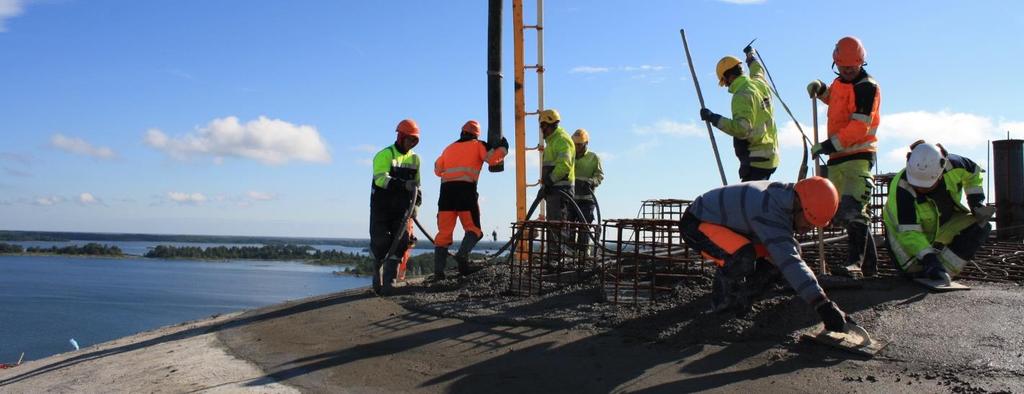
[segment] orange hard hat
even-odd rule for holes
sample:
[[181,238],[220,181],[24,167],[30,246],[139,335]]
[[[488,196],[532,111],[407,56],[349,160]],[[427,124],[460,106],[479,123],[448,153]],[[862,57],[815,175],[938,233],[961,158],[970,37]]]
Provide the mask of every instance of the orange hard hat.
[[420,134],[420,130],[417,124],[414,120],[410,119],[403,119],[398,125],[396,130],[400,136],[411,136],[419,138]]
[[840,39],[835,46],[833,54],[833,59],[836,65],[841,66],[860,66],[865,64],[866,52],[861,42],[858,38],[851,36],[847,36]]
[[481,133],[481,127],[479,123],[475,120],[468,120],[463,126],[461,130],[463,133],[467,133],[471,134],[476,137],[479,137]]
[[839,200],[839,196],[837,191],[832,182],[825,178],[818,176],[814,176],[798,181],[795,186],[795,190],[800,200],[805,219],[811,224],[817,227],[826,227],[837,211]]

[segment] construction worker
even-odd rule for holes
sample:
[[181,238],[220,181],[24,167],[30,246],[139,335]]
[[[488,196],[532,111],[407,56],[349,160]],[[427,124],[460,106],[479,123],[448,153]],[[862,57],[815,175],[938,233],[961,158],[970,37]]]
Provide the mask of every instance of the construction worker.
[[543,153],[543,166],[541,176],[541,182],[544,189],[546,211],[548,220],[565,220],[568,201],[564,200],[563,192],[571,198],[574,193],[575,171],[575,146],[567,132],[560,125],[560,115],[556,109],[548,109],[541,112],[539,118],[540,128],[544,137],[545,145]]
[[835,214],[839,198],[837,191],[828,179],[816,176],[799,181],[795,184],[765,181],[754,181],[726,186],[711,190],[698,197],[685,211],[680,223],[682,237],[687,244],[715,263],[717,267],[712,294],[712,307],[717,313],[735,309],[742,314],[747,312],[753,299],[774,282],[774,275],[780,274],[804,301],[816,309],[828,331],[845,331],[846,322],[853,323],[834,302],[830,301],[811,270],[801,258],[799,245],[793,233],[805,233],[813,228],[826,226]]
[[415,216],[416,208],[421,204],[420,181],[420,157],[411,149],[419,143],[420,129],[413,119],[405,119],[398,124],[396,141],[376,154],[373,160],[373,174],[370,211],[370,231],[371,249],[376,262],[376,266],[373,283],[373,290],[380,295],[388,295],[391,291],[393,282],[396,276],[400,258],[405,254],[410,245],[409,241],[408,220]]
[[455,258],[458,263],[459,274],[465,276],[477,271],[480,267],[470,267],[468,259],[468,255],[483,235],[480,225],[477,185],[482,166],[485,162],[492,166],[499,164],[503,161],[508,149],[508,142],[503,138],[497,146],[489,147],[485,142],[478,139],[481,133],[480,123],[471,119],[463,125],[459,139],[445,148],[440,157],[435,161],[434,172],[441,180],[437,219],[438,223],[438,232],[435,238],[435,251],[434,280],[444,279],[449,247],[453,241],[453,233],[456,220],[460,221],[465,234]]
[[595,153],[588,150],[589,134],[585,129],[577,129],[571,137],[574,144],[575,152],[574,164],[575,170],[574,193],[574,200],[582,212],[583,218],[574,210],[570,210],[570,220],[589,223],[593,223],[594,219],[595,203],[594,191],[602,183],[604,176],[600,157]]
[[[907,275],[943,281],[948,285],[961,271],[987,238],[991,228],[989,220],[994,210],[984,204],[985,197],[982,187],[982,169],[970,159],[949,153],[939,145],[917,141],[911,147],[906,167],[895,176],[890,185],[884,211],[887,240],[897,269]],[[961,197],[966,193],[967,207],[961,203]]]
[[777,131],[773,114],[772,95],[761,64],[754,58],[754,49],[749,46],[743,49],[746,54],[746,62],[750,70],[750,77],[744,75],[740,59],[732,56],[723,57],[715,67],[720,86],[727,87],[729,92],[733,94],[731,103],[733,119],[726,118],[706,108],[701,108],[700,115],[701,121],[708,121],[717,128],[732,136],[735,153],[740,162],[739,175],[741,181],[766,180],[774,173],[779,164]]
[[871,276],[875,275],[877,259],[874,238],[869,230],[870,216],[867,208],[874,182],[871,170],[874,164],[877,147],[876,131],[880,122],[879,107],[881,93],[878,84],[864,69],[866,52],[860,41],[854,37],[844,37],[836,43],[833,53],[834,64],[838,69],[838,76],[829,87],[820,80],[813,81],[806,87],[812,99],[816,98],[828,105],[827,139],[814,145],[811,153],[815,155],[828,154],[827,176],[835,184],[841,195],[839,208],[834,221],[835,226],[845,227],[848,235],[846,265],[838,273],[853,277],[861,275]]

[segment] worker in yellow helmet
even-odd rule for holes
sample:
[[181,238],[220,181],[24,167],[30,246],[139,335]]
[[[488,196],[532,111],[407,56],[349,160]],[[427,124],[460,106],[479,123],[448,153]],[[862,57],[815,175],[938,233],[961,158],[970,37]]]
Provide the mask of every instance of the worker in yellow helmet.
[[590,223],[594,222],[595,200],[594,191],[600,185],[604,178],[601,160],[597,154],[588,150],[589,134],[585,129],[577,129],[571,137],[575,148],[575,168],[574,199],[582,212],[583,217],[579,217],[575,210],[570,211],[570,220]]
[[574,191],[575,171],[575,146],[567,132],[560,125],[560,115],[557,110],[548,109],[541,112],[539,121],[545,144],[543,151],[542,186],[545,190],[545,201],[548,220],[565,220],[568,201],[563,201],[562,193],[572,196]]
[[755,60],[753,47],[748,46],[743,50],[746,54],[746,62],[750,70],[750,77],[744,75],[741,62],[738,58],[730,56],[723,57],[717,64],[716,71],[720,86],[727,87],[729,92],[733,94],[731,103],[732,119],[721,116],[706,108],[701,108],[700,115],[701,121],[707,121],[733,138],[734,151],[740,162],[739,175],[741,181],[768,180],[779,165],[779,152],[777,132],[773,112],[771,91],[765,79],[763,67]]
[[[573,209],[569,211],[569,220],[578,222],[593,223],[595,218],[596,199],[594,195],[595,189],[600,185],[604,178],[601,160],[597,154],[588,150],[589,134],[586,130],[581,128],[576,130],[571,137],[575,148],[575,166],[574,200],[580,211]],[[589,235],[580,233],[577,237],[578,244],[585,253],[590,250],[587,246],[589,245]]]

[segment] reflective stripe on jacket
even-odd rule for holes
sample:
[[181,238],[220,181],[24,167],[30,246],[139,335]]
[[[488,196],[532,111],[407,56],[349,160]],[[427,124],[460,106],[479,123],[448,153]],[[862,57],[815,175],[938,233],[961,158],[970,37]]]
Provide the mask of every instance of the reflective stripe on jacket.
[[687,211],[703,222],[721,225],[757,243],[763,244],[767,249],[770,259],[790,285],[802,299],[812,305],[824,299],[825,295],[814,274],[802,259],[798,243],[794,237],[793,205],[796,194],[793,188],[793,184],[767,181],[753,181],[721,187],[711,190],[696,198]]
[[768,169],[776,168],[779,163],[777,129],[774,121],[771,92],[764,78],[763,68],[758,62],[754,61],[749,64],[751,76],[742,75],[736,78],[729,87],[729,92],[733,94],[731,105],[733,119],[722,117],[715,126],[731,136],[747,142],[748,156],[739,160],[748,160],[752,167]]
[[455,181],[470,182],[477,183],[482,166],[485,162],[492,166],[502,162],[507,152],[503,147],[488,151],[484,142],[474,138],[457,141],[449,145],[437,159],[434,166],[434,174],[441,178],[442,183]]
[[581,157],[577,158],[574,164],[575,174],[575,191],[574,198],[577,200],[593,200],[593,190],[598,187],[603,180],[603,171],[600,157],[592,151],[588,151]]
[[833,81],[826,94],[821,97],[822,101],[828,105],[828,136],[837,152],[830,154],[830,159],[834,159],[861,153],[877,151],[877,140],[876,133],[880,120],[879,108],[881,93],[877,82],[867,72],[862,70],[861,74],[853,82],[844,82],[838,77]]
[[373,163],[373,186],[380,189],[387,189],[388,185],[392,178],[403,180],[416,180],[418,184],[420,180],[419,168],[420,164],[420,160],[418,155],[410,149],[407,153],[402,154],[394,144],[393,144],[380,151],[374,156]]
[[[919,260],[929,253],[940,253],[931,246],[943,224],[939,221],[943,215],[935,201],[926,196],[919,196],[906,179],[905,170],[901,170],[893,179],[890,185],[884,211],[883,218],[890,241],[890,247],[901,267],[905,269],[915,260]],[[971,160],[957,155],[949,154],[942,178],[943,186],[953,202],[953,211],[966,212],[970,210],[961,203],[962,194],[982,194],[982,169]]]
[[575,179],[574,160],[575,162],[575,146],[569,135],[562,127],[558,127],[555,131],[545,138],[545,145],[543,155],[543,167],[542,176],[548,177],[554,186],[573,186]]

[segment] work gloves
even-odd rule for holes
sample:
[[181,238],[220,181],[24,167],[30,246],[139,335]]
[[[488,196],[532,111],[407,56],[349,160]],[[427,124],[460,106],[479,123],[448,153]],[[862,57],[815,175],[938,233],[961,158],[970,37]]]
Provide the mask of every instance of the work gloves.
[[[923,270],[922,275],[926,278],[933,280],[945,279],[948,275],[943,266],[936,253],[928,253],[921,259]],[[939,249],[945,246],[939,245]]]
[[833,144],[831,140],[826,140],[816,144],[812,147],[811,152],[814,156],[825,154],[826,155],[834,153],[837,151]]
[[702,121],[706,121],[710,122],[716,126],[718,122],[723,116],[717,114],[706,108],[702,108],[700,111],[700,118]]
[[490,147],[490,149],[503,148],[507,151],[509,148],[509,144],[506,138],[502,137],[500,141],[495,145],[497,146]]
[[810,98],[814,98],[823,96],[827,90],[827,85],[823,81],[819,80],[814,80],[807,85],[807,91]]
[[846,331],[845,327],[847,323],[857,324],[848,316],[832,301],[828,301],[815,308],[824,325],[826,330],[836,332],[844,332]]
[[977,222],[980,226],[984,226],[995,212],[994,208],[985,205],[984,202],[985,198],[984,194],[978,193],[973,194],[968,194],[967,197],[968,206],[972,214],[974,215]]

